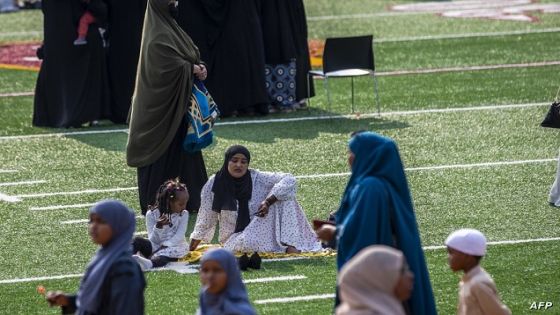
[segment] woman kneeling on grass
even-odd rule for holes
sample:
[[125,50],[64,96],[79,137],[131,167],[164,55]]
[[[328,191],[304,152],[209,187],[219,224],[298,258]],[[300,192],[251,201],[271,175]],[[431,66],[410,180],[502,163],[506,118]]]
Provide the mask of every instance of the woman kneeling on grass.
[[201,241],[210,242],[214,235],[216,225],[219,220],[219,240],[225,248],[231,251],[248,252],[276,252],[297,253],[301,251],[321,251],[321,245],[306,218],[301,207],[296,199],[296,180],[291,174],[263,172],[249,168],[250,154],[247,148],[239,145],[231,146],[226,152],[223,166],[214,176],[210,178],[203,188],[201,196],[201,206],[191,238],[190,251],[195,250]]
[[120,201],[106,200],[96,204],[90,210],[89,233],[93,242],[101,246],[88,265],[76,295],[68,295],[59,291],[47,293],[46,298],[50,305],[62,307],[63,314],[144,314],[144,291],[146,284],[143,274],[138,265],[131,256],[130,245],[135,227],[135,214]]
[[202,286],[199,298],[199,308],[196,314],[203,315],[219,314],[238,315],[252,315],[256,313],[249,301],[248,295],[245,286],[242,281],[240,272],[237,266],[237,262],[233,254],[226,250],[222,249],[214,249],[205,253],[201,260],[200,279]]

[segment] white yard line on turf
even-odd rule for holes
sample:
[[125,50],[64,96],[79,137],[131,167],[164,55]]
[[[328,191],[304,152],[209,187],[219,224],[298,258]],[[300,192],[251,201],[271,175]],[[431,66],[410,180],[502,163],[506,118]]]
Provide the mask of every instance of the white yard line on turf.
[[[0,284],[5,284],[27,282],[47,280],[53,280],[60,279],[81,277],[84,274],[72,274],[68,275],[48,276],[40,277],[20,278],[0,280]],[[491,246],[502,245],[507,245],[529,243],[543,242],[560,241],[560,237],[554,237],[550,238],[539,238],[535,239],[515,240],[493,241],[487,243]],[[306,259],[310,259],[310,257],[286,257],[288,258],[268,259],[262,259],[263,263],[264,262],[289,261],[295,258]],[[437,246],[426,246],[422,248],[425,250],[437,250],[444,249],[446,246],[435,245]],[[195,267],[199,265],[189,265]],[[165,268],[161,268],[162,270],[166,270]]]
[[281,281],[287,281],[298,280],[307,279],[307,277],[303,275],[297,275],[293,276],[284,276],[272,277],[262,278],[250,279],[244,280],[244,283],[248,284],[253,283],[263,283]]
[[87,194],[92,194],[110,192],[117,192],[137,190],[137,187],[128,187],[124,188],[120,188],[100,189],[89,189],[80,191],[64,192],[41,193],[35,194],[29,194],[13,196],[16,198],[22,198],[20,199],[29,198],[35,198],[55,196],[61,196]]
[[294,302],[301,301],[308,301],[322,299],[331,299],[335,297],[335,294],[331,293],[326,294],[313,295],[303,296],[288,297],[280,298],[276,298],[261,300],[255,300],[254,303],[257,304],[284,303]]
[[407,70],[403,70],[384,72],[379,72],[375,74],[378,76],[395,76],[399,75],[420,74],[444,73],[451,72],[477,71],[484,70],[506,69],[513,68],[523,68],[540,67],[547,66],[560,65],[560,61],[547,61],[543,62],[522,63],[514,64],[485,65],[475,66],[454,67],[440,68],[427,69]]
[[52,206],[40,207],[30,207],[29,210],[34,211],[54,210],[66,209],[77,208],[86,208],[91,207],[95,204],[93,203],[85,203],[87,204],[83,204],[63,205]]
[[0,169],[0,174],[5,173],[16,173],[19,171],[15,170],[10,170],[4,169]]
[[[215,126],[241,125],[260,124],[277,123],[320,120],[341,119],[376,118],[379,117],[412,115],[438,113],[451,113],[456,112],[479,111],[493,110],[514,109],[543,106],[550,105],[550,102],[539,102],[537,103],[514,104],[496,105],[485,105],[466,107],[431,109],[401,111],[383,112],[379,115],[374,113],[362,114],[358,116],[354,114],[340,115],[316,116],[288,118],[259,119],[253,120],[245,120],[225,122],[218,122]],[[13,136],[8,136],[0,137],[0,141],[5,140],[20,140],[34,138],[56,137],[80,135],[89,135],[127,132],[127,129],[112,129],[110,130],[98,130],[74,132],[67,132],[44,134]]]
[[138,231],[140,232],[136,232],[135,231],[134,236],[146,236],[148,235],[147,231]]
[[[491,167],[509,165],[516,165],[542,163],[557,161],[556,157],[547,159],[524,160],[512,161],[489,162],[466,164],[439,165],[433,166],[419,167],[405,168],[406,171],[425,171],[451,169],[465,169],[483,167]],[[4,194],[0,194],[0,201],[10,199],[40,198],[43,197],[88,194],[110,192],[132,191],[137,189],[137,187],[129,187],[125,188],[93,189],[81,190],[83,191],[60,192],[44,193],[9,196]],[[313,174],[309,175],[302,175],[294,176],[298,179],[309,179],[333,177],[340,177],[347,176],[351,173],[345,172],[343,173]],[[59,206],[58,205],[39,208],[33,208],[32,210],[62,209],[67,206]]]
[[[258,119],[220,122],[216,123],[216,126],[247,125],[259,124],[280,123],[304,121],[317,120],[373,118],[393,116],[402,116],[441,113],[467,112],[472,111],[500,110],[526,108],[530,107],[549,106],[551,102],[544,102],[540,103],[513,104],[497,105],[485,105],[464,107],[446,108],[423,109],[403,111],[385,112],[380,115],[372,113],[368,114],[352,115],[340,115],[318,116],[287,118]],[[94,130],[88,131],[66,132],[32,135],[0,137],[0,141],[5,140],[21,140],[35,138],[58,137],[80,135],[93,135],[97,134],[127,132],[127,129],[113,129],[109,130]]]
[[28,92],[20,92],[4,93],[0,94],[0,98],[11,97],[29,96],[33,96],[34,94],[33,90]]
[[0,192],[0,201],[10,202],[11,203],[15,202],[19,202],[22,200],[18,198],[13,196],[10,196]]
[[[445,165],[433,166],[421,167],[405,168],[405,171],[417,171],[432,170],[455,169],[467,168],[488,167],[511,165],[531,164],[538,163],[546,163],[556,161],[558,160],[555,158],[548,159],[525,160],[513,161],[491,162],[480,163],[466,164],[457,164]],[[348,176],[351,174],[348,172],[341,173],[336,173],[320,174],[308,175],[294,176],[298,179],[313,179],[318,178],[339,177]]]
[[505,36],[518,35],[560,32],[560,28],[545,28],[547,29],[513,31],[495,32],[466,33],[460,34],[447,34],[437,35],[415,36],[406,37],[384,38],[374,39],[374,43],[393,42],[420,41],[429,40],[457,39],[463,38],[484,37]]
[[27,185],[32,185],[45,183],[48,181],[44,180],[34,180],[32,181],[13,182],[8,182],[0,183],[0,187],[14,186]]
[[44,32],[42,31],[22,31],[20,32],[0,32],[0,37],[21,36],[30,35],[40,35]]
[[[77,220],[73,220],[61,221],[60,224],[66,224],[64,225],[71,224],[77,224],[88,223],[89,221],[89,219],[75,219]],[[138,219],[142,219],[145,217],[143,216],[137,216],[134,218]]]

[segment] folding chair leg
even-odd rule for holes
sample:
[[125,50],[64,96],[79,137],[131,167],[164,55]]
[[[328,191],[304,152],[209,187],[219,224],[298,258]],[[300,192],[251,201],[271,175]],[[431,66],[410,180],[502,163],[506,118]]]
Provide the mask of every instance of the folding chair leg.
[[324,78],[324,82],[325,88],[327,92],[328,108],[329,112],[330,111],[331,103],[330,90],[329,92],[328,78],[326,75]]
[[353,115],[354,111],[354,77],[351,77],[351,112]]
[[372,78],[373,76],[374,86],[374,90],[376,98],[377,108],[377,112],[380,117],[380,103],[378,91],[378,84],[377,79],[375,75],[375,73],[373,73]]

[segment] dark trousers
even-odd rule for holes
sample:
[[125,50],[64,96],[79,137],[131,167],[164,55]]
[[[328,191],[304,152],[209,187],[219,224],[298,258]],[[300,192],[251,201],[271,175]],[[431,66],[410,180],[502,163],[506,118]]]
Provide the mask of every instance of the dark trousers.
[[133,253],[140,252],[144,257],[149,258],[152,262],[154,268],[160,267],[164,266],[170,262],[175,262],[179,259],[165,256],[153,256],[152,258],[153,252],[152,245],[150,241],[144,238],[139,237],[135,237],[132,244],[133,246]]

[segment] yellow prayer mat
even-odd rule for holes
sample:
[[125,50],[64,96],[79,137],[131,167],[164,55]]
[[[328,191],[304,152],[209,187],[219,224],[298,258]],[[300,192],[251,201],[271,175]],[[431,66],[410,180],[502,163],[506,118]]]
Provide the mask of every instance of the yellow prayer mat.
[[[319,252],[304,252],[295,254],[279,253],[275,253],[259,252],[259,255],[264,259],[284,258],[293,257],[331,257],[336,256],[336,251],[330,249],[326,249]],[[203,254],[208,250],[212,248],[218,248],[222,247],[218,244],[205,244],[200,246],[194,251],[190,252],[186,255],[178,260],[182,262],[194,263],[199,262]],[[243,253],[236,253],[236,256],[241,256]]]

